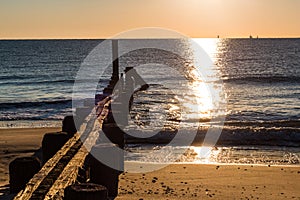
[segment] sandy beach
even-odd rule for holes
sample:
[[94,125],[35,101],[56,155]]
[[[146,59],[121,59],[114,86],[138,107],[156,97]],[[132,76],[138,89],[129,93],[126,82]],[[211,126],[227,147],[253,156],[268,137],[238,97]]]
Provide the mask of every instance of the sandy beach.
[[158,171],[142,174],[133,174],[125,173],[120,176],[119,189],[119,195],[117,200],[142,199],[231,199],[290,199],[300,199],[300,166],[296,167],[280,166],[234,165],[219,165],[197,164],[172,164]]
[[30,156],[34,154],[41,146],[42,140],[45,133],[56,132],[61,130],[61,128],[13,128],[11,129],[0,129],[0,186],[8,184],[9,180],[9,173],[8,169],[9,163],[17,157]]
[[[124,173],[120,175],[119,190],[119,195],[116,200],[146,199],[241,199],[300,199],[300,166],[274,166],[252,165],[227,165],[205,164],[173,164],[159,170],[147,173]],[[34,129],[1,129],[0,164],[1,189],[7,192],[8,176],[8,166],[10,161],[19,156],[26,156],[31,155],[40,148],[44,133],[60,131],[60,128],[36,128]],[[138,163],[130,163],[135,167],[140,167]]]

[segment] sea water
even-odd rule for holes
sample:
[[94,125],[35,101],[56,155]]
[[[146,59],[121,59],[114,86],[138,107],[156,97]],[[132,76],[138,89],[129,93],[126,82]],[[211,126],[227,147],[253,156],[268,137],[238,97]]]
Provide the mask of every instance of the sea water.
[[[299,164],[300,136],[300,39],[194,39],[193,42],[200,45],[207,53],[214,64],[207,68],[201,68],[196,61],[199,56],[190,41],[180,40],[160,40],[161,44],[169,45],[174,49],[182,51],[185,56],[181,58],[171,53],[156,49],[142,49],[124,54],[119,59],[121,72],[127,67],[136,67],[138,73],[142,75],[149,84],[151,88],[135,95],[134,105],[130,115],[131,121],[128,128],[146,131],[157,131],[162,136],[144,143],[134,143],[127,146],[128,153],[126,159],[136,161],[152,161],[148,154],[149,150],[162,148],[165,144],[159,144],[166,139],[172,138],[178,129],[189,131],[193,130],[202,135],[210,125],[212,119],[217,118],[216,113],[226,116],[222,134],[218,143],[209,157],[204,159],[196,156],[201,144],[194,144],[189,149],[177,162],[207,162]],[[91,50],[104,40],[6,40],[0,42],[0,113],[1,127],[22,127],[55,126],[59,125],[64,116],[72,114],[72,96],[74,81],[82,63]],[[209,96],[203,87],[203,82],[221,90],[218,106],[211,105],[217,101]],[[98,87],[98,93],[108,84],[111,73],[109,65],[106,74],[99,78]],[[119,40],[119,47],[121,52],[135,42],[146,42],[139,40]],[[206,80],[199,80],[192,76],[194,68],[202,70],[208,75]],[[163,64],[180,72],[181,77],[173,76],[168,69],[159,67]],[[165,87],[173,81],[175,85],[181,78],[185,81],[177,89]],[[171,147],[170,152],[174,152],[182,147]],[[182,100],[180,95],[183,91],[188,95]],[[182,111],[186,112],[186,118],[182,118]]]

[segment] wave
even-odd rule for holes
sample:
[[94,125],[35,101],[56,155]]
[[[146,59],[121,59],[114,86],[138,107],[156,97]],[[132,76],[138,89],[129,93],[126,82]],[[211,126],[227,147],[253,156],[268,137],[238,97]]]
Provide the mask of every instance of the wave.
[[31,108],[42,107],[54,105],[67,105],[65,104],[71,105],[72,101],[71,99],[64,99],[62,100],[58,100],[46,101],[42,101],[24,102],[16,102],[4,103],[0,103],[0,106],[2,110],[4,109],[8,109],[25,108]]
[[264,121],[226,121],[224,125],[230,127],[266,127],[264,128],[279,127],[279,128],[288,127],[299,128],[300,126],[300,120],[294,119],[289,119],[287,120],[282,120]]
[[[205,146],[250,146],[277,146],[296,147],[300,147],[300,129],[293,128],[275,129],[262,129],[259,131],[248,129],[235,129],[235,130],[224,128],[216,144],[214,143],[205,143]],[[126,142],[130,144],[139,144],[143,143],[150,144],[168,144],[175,136],[177,132],[165,132],[163,133],[161,132],[149,138],[143,138],[133,137],[129,135],[125,135]],[[191,145],[198,146],[204,145],[203,142],[207,134],[207,129],[204,129],[200,131],[199,130]]]
[[16,116],[4,117],[0,117],[0,121],[1,121],[3,125],[3,122],[8,122],[7,124],[15,123],[19,121],[50,121],[60,121],[64,119],[64,116],[62,115],[57,115],[52,117],[32,116]]
[[[243,146],[247,145],[256,146],[277,146],[296,147],[300,147],[300,120],[277,120],[279,121],[265,122],[225,122],[225,126],[223,127],[222,132],[218,140],[217,144],[208,144],[214,146],[214,145],[221,146]],[[161,131],[155,135],[148,138],[136,138],[131,136],[125,135],[126,141],[133,144],[139,143],[158,144],[165,144],[170,142],[175,136],[177,132],[175,131]],[[192,144],[196,146],[203,145],[204,138],[207,137],[208,126],[204,122],[199,128]],[[190,130],[181,130],[183,137],[189,136],[189,134],[194,132]],[[213,125],[218,127],[217,124]],[[183,134],[187,134],[186,136]]]
[[228,83],[238,83],[242,84],[255,83],[300,83],[300,77],[298,76],[249,76],[245,77],[239,77],[235,78],[233,77],[227,78],[223,78],[223,82]]
[[3,80],[13,80],[17,79],[21,80],[25,80],[33,78],[35,78],[38,76],[34,75],[25,75],[27,76],[23,75],[2,75],[4,76],[0,76],[0,79]]
[[0,84],[2,85],[29,85],[44,84],[63,83],[72,84],[74,83],[74,79],[68,79],[64,80],[56,80],[40,81],[35,81],[13,82],[6,82]]
[[293,128],[287,127],[285,128],[267,128],[253,129],[249,128],[243,129],[223,129],[222,133],[218,141],[217,145],[242,145],[277,146],[300,147],[300,128]]

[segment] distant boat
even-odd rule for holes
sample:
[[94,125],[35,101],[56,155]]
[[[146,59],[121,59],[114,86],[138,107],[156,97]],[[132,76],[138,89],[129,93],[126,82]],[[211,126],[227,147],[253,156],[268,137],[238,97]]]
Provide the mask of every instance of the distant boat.
[[251,36],[250,34],[249,39],[253,39],[252,34]]

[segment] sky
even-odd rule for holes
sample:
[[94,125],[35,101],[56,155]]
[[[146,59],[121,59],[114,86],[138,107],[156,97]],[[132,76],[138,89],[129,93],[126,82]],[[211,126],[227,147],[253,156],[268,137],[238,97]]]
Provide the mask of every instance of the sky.
[[85,0],[0,0],[0,39],[7,39],[74,38],[110,38],[122,32],[137,28],[150,27],[156,27],[170,29],[178,32],[189,37],[196,37],[200,38],[215,37],[219,35],[224,38],[247,37],[250,35],[262,37],[300,37],[300,0]]

